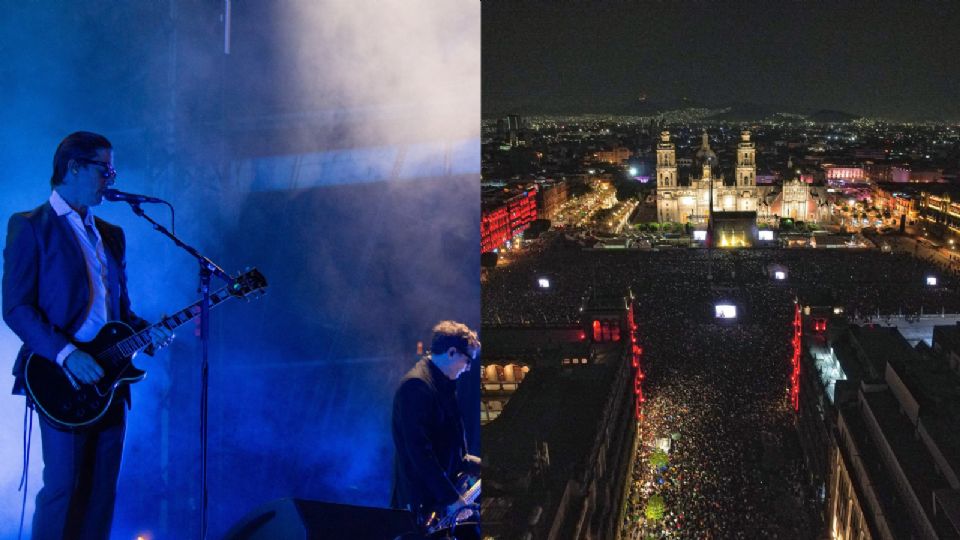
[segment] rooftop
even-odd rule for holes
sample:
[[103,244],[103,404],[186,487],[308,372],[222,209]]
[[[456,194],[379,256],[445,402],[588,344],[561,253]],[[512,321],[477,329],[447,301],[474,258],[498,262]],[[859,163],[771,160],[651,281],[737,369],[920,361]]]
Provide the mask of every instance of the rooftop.
[[[590,452],[597,438],[598,420],[602,414],[622,354],[620,345],[590,347],[590,363],[566,366],[550,363],[543,357],[526,377],[500,416],[483,427],[485,478],[495,488],[486,492],[484,507],[491,506],[496,513],[495,525],[485,513],[485,526],[490,526],[490,531],[509,536],[521,534],[527,528],[526,519],[539,505],[548,518],[544,523],[553,521],[568,481],[578,480],[586,467]],[[545,443],[549,456],[549,466],[539,475],[535,456]],[[526,332],[532,338],[541,332]],[[545,331],[543,337],[549,337],[550,331]]]
[[924,444],[914,436],[914,427],[906,416],[900,413],[900,406],[893,394],[888,391],[864,393],[864,397],[877,420],[884,437],[890,446],[912,490],[929,520],[933,523],[933,491],[949,487],[946,479],[938,474]]

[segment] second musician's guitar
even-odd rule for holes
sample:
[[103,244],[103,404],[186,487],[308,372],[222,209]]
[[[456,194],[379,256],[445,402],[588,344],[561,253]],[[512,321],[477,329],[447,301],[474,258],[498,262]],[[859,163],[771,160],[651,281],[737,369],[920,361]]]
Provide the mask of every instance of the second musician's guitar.
[[475,502],[480,494],[481,488],[481,480],[468,475],[460,474],[454,486],[468,505],[449,513],[444,509],[430,513],[426,518],[422,526],[428,539],[456,538],[451,534],[460,523],[477,513]]

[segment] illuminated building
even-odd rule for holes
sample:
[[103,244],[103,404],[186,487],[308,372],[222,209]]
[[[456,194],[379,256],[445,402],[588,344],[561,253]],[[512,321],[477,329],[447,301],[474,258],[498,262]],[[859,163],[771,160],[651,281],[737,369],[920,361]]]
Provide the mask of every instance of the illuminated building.
[[518,237],[537,217],[537,198],[538,188],[534,185],[501,189],[484,194],[481,212],[481,252],[485,253],[504,247],[508,241]]
[[633,322],[633,297],[592,298],[584,305],[581,320],[567,324],[501,326],[483,325],[484,342],[482,395],[484,486],[481,510],[484,535],[496,538],[561,538],[568,539],[617,538],[637,445],[637,420],[643,399],[640,350]]
[[831,183],[859,183],[867,181],[867,177],[863,168],[859,167],[846,167],[840,166],[824,165],[824,169],[826,180]]
[[542,184],[538,185],[537,201],[540,219],[553,219],[559,211],[561,206],[568,200],[568,190],[566,182],[561,181]]
[[891,220],[895,220],[895,225],[904,215],[906,220],[913,221],[917,219],[917,212],[921,198],[920,187],[885,182],[876,184],[873,191],[874,205],[886,214],[889,214]]
[[796,221],[815,222],[827,221],[830,217],[830,205],[826,189],[822,186],[812,186],[800,172],[793,167],[792,160],[788,159],[787,166],[783,174],[781,187],[770,187],[764,186],[760,188],[760,198],[758,206],[758,216],[762,219],[770,219],[776,216],[782,218],[789,218]]
[[960,187],[943,185],[945,186],[927,186],[921,189],[917,211],[919,216],[923,221],[924,225],[931,227],[934,233],[941,237],[950,236],[957,238],[960,233]]
[[[657,208],[659,221],[701,224],[705,223],[710,212],[711,190],[713,201],[713,212],[757,212],[758,195],[756,183],[756,147],[750,140],[750,131],[743,131],[738,145],[734,185],[726,185],[720,172],[716,154],[710,147],[707,132],[703,133],[702,144],[694,157],[691,176],[686,184],[682,186],[679,178],[675,144],[671,142],[669,131],[663,131],[657,149]],[[693,176],[699,167],[700,177]]]
[[495,207],[483,210],[481,220],[481,252],[486,253],[503,246],[511,238],[509,212],[506,206],[500,205]]
[[611,150],[607,150],[596,152],[593,157],[598,161],[619,165],[624,163],[631,157],[632,153],[630,150],[624,147],[618,147]]

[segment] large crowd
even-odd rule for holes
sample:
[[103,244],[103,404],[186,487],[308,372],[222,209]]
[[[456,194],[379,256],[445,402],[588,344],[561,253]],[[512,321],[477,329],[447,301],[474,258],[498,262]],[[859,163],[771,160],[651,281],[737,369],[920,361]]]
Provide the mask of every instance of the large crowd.
[[[482,294],[482,315],[484,324],[533,324],[575,322],[585,297],[594,293],[621,294],[629,288],[639,297],[638,308],[667,316],[688,316],[717,298],[717,287],[733,288],[748,299],[761,297],[769,290],[787,290],[808,304],[841,306],[850,317],[900,315],[905,316],[960,311],[960,277],[941,266],[905,253],[884,253],[877,250],[779,249],[734,250],[670,249],[661,251],[587,250],[557,235],[531,246],[525,253],[512,255],[510,263],[486,273]],[[771,268],[775,265],[784,268],[787,276],[783,283],[774,282]],[[537,287],[541,276],[550,280],[549,289]],[[937,277],[938,286],[927,286],[926,277]],[[766,307],[760,303],[753,305],[762,312]]]
[[[483,320],[485,324],[549,324],[575,321],[586,297],[634,292],[640,339],[644,347],[645,401],[640,444],[631,481],[631,501],[623,527],[628,538],[812,538],[819,494],[803,481],[806,475],[789,405],[791,326],[796,298],[805,304],[842,307],[852,319],[960,311],[959,278],[912,255],[883,253],[876,250],[719,250],[609,251],[587,250],[554,236],[538,243],[503,267],[489,271],[483,289]],[[716,321],[712,307],[721,300],[735,303],[740,311],[738,321]],[[670,440],[667,466],[652,468],[649,458],[656,441]],[[664,500],[663,516],[647,520],[645,509],[652,494]],[[926,285],[926,276],[938,276],[938,286]],[[551,280],[547,290],[537,285],[541,276]],[[787,273],[783,281],[773,279],[776,269]]]

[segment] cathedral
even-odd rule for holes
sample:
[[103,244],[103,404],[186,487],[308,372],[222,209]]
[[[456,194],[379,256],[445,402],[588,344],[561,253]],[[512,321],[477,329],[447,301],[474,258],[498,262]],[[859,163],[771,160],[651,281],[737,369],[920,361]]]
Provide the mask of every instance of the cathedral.
[[758,220],[776,222],[778,218],[785,217],[800,221],[820,222],[829,219],[830,208],[826,191],[822,186],[812,186],[801,181],[790,161],[782,175],[782,184],[778,186],[756,186],[756,148],[749,131],[742,131],[736,153],[736,163],[733,171],[735,180],[727,185],[720,169],[716,153],[710,147],[708,134],[704,131],[701,145],[695,155],[686,181],[681,181],[678,168],[675,145],[671,142],[669,131],[663,131],[657,149],[657,214],[660,222],[677,222],[697,226],[706,225],[712,198],[714,212],[753,212]]
[[708,134],[704,131],[701,146],[694,157],[690,176],[686,185],[680,185],[675,146],[670,140],[669,131],[663,131],[657,149],[657,209],[660,222],[677,222],[695,225],[706,223],[709,212],[710,201],[712,196],[714,212],[756,212],[758,208],[758,195],[756,181],[756,150],[749,131],[743,131],[738,145],[735,173],[735,185],[726,185],[720,171],[717,156],[710,147]]

